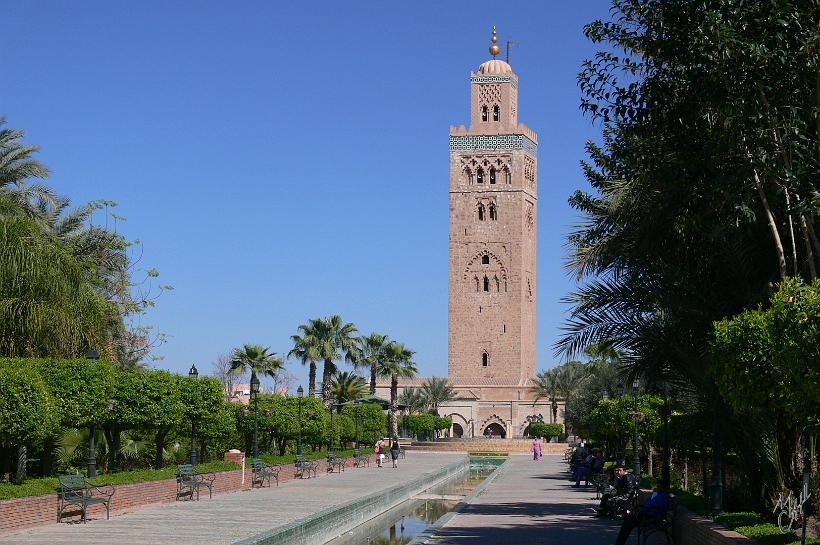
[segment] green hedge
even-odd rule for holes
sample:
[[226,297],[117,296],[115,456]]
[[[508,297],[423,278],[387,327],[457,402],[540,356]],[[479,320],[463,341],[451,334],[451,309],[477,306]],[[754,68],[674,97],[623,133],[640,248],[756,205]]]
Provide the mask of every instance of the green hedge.
[[[108,484],[119,485],[175,478],[177,474],[176,466],[165,468],[117,472],[99,476],[91,482],[95,484],[102,485]],[[21,484],[0,483],[0,500],[13,498],[51,494],[59,491],[59,481],[57,477],[49,477],[45,478],[30,479]],[[219,472],[239,469],[240,465],[230,462],[218,461],[197,465],[197,469],[202,472]]]
[[[283,456],[264,454],[260,454],[260,458],[265,462],[269,464],[290,464],[294,462],[295,457],[295,453],[289,453]],[[304,450],[303,455],[306,460],[321,460],[327,458],[327,450],[314,451]],[[337,457],[351,457],[355,454],[353,449],[336,449],[335,453]],[[366,454],[373,454],[373,447],[366,447],[362,446],[361,451]]]
[[561,424],[555,423],[552,424],[540,422],[533,422],[529,424],[526,432],[529,436],[545,438],[558,437],[563,434],[563,428]]

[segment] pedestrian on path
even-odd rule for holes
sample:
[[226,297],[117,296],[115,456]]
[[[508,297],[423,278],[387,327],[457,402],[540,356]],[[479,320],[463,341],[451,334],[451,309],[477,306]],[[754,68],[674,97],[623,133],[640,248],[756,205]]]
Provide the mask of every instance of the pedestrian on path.
[[397,437],[394,437],[392,441],[391,447],[390,449],[393,468],[397,468],[397,461],[399,456],[400,450],[400,446]]
[[540,442],[540,438],[536,437],[533,442],[532,449],[533,455],[533,459],[537,461],[541,458],[542,454],[541,444]]
[[375,456],[376,454],[377,467],[382,468],[382,463],[384,459],[384,447],[383,438],[379,438],[375,446],[374,450]]

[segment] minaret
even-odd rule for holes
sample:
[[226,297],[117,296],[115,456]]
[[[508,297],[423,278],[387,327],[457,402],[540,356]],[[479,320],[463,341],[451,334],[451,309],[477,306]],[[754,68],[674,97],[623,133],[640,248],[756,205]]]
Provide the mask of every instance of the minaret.
[[518,78],[508,63],[494,58],[500,53],[495,26],[489,51],[493,58],[483,63],[471,75],[471,107],[469,128],[452,126],[450,130],[450,217],[449,328],[448,357],[449,379],[456,385],[486,384],[525,385],[535,376],[536,346],[537,137],[536,133],[518,122]]

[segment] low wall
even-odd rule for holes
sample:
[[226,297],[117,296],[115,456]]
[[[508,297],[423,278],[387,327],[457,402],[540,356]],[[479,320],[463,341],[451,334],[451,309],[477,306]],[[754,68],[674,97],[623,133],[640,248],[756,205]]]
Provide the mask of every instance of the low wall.
[[469,461],[465,458],[424,474],[403,484],[338,505],[280,527],[247,539],[234,543],[234,545],[303,545],[311,543],[322,543],[343,534],[427,489],[468,469]]
[[736,532],[722,527],[707,517],[696,515],[680,507],[673,526],[673,540],[676,545],[754,545],[754,541]]
[[[0,537],[28,527],[56,524],[59,499],[57,492],[52,494],[18,498],[0,501]],[[157,504],[172,503],[176,501],[177,486],[176,479],[165,479],[116,486],[116,491],[111,502],[111,515],[122,514]],[[217,473],[213,487],[214,495],[251,489],[251,470],[248,466],[245,471],[245,478],[243,483],[241,469]],[[293,464],[280,465],[279,483],[294,479],[295,468]],[[100,504],[89,507],[88,514],[89,518],[105,518],[105,507]],[[207,490],[199,493],[201,498],[204,493],[207,500]],[[63,518],[68,521],[76,518]]]
[[[496,452],[532,452],[532,439],[491,439],[477,438],[465,440],[446,440],[430,442],[421,442],[415,441],[405,448],[409,450],[446,451],[466,452],[473,451]],[[568,443],[548,443],[542,442],[542,454],[563,454],[568,448]]]

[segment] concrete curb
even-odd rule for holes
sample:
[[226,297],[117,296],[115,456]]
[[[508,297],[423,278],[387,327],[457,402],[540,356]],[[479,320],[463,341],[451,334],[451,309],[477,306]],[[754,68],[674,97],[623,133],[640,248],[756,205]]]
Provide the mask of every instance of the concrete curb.
[[463,499],[450,511],[441,517],[432,525],[422,532],[406,545],[423,545],[441,528],[460,512],[463,512],[475,498],[484,493],[485,489],[498,477],[506,471],[507,459],[472,492]]
[[324,543],[341,535],[409,499],[413,496],[454,476],[469,469],[469,459],[465,459],[451,463],[440,468],[421,475],[401,485],[392,487],[357,499],[348,501],[303,518],[243,540],[237,541],[232,545],[303,545],[307,543]]

